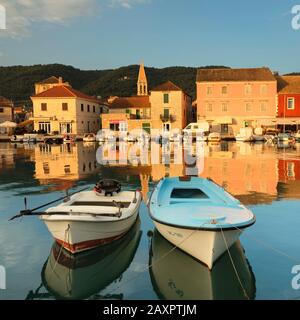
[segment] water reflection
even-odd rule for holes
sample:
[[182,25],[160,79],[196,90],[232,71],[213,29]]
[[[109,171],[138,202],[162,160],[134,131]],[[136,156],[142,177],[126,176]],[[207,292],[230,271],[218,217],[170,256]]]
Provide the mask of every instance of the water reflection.
[[[299,198],[300,178],[300,143],[295,143],[293,147],[280,149],[268,143],[259,143],[253,144],[241,142],[232,143],[224,141],[220,143],[203,143],[203,162],[196,161],[197,149],[195,145],[188,150],[191,162],[186,163],[185,158],[186,148],[178,148],[174,142],[162,146],[158,144],[151,146],[135,143],[130,143],[126,145],[108,143],[101,145],[102,154],[100,158],[109,161],[115,159],[108,164],[102,166],[97,162],[98,158],[97,152],[100,146],[96,143],[82,143],[58,145],[49,145],[43,144],[33,145],[33,149],[28,149],[26,145],[1,144],[0,172],[3,173],[0,179],[8,178],[12,182],[16,182],[16,178],[25,180],[32,177],[30,167],[20,169],[17,164],[20,161],[33,164],[35,169],[32,173],[39,184],[48,186],[48,191],[69,189],[75,185],[77,181],[92,178],[96,180],[99,175],[106,177],[113,177],[119,179],[127,184],[133,177],[138,179],[145,201],[151,188],[151,183],[159,181],[163,177],[172,177],[186,175],[194,175],[204,177],[210,177],[246,204],[270,203],[276,199],[287,198]],[[130,161],[125,161],[130,154]]]
[[140,222],[139,218],[134,226],[123,238],[108,245],[89,251],[77,255],[73,255],[62,249],[56,242],[53,246],[48,259],[45,264],[42,271],[42,283],[49,293],[40,294],[41,286],[37,292],[30,292],[27,299],[37,299],[44,296],[53,297],[57,299],[68,299],[72,300],[85,299],[105,299],[123,299],[122,292],[107,296],[102,296],[100,292],[115,281],[121,282],[123,273],[128,269],[133,259],[138,248],[142,233],[140,229]]
[[229,299],[233,300],[254,299],[256,291],[255,278],[250,265],[244,254],[244,250],[239,241],[234,244],[230,250],[231,255],[238,274],[241,280],[243,287],[240,285],[228,253],[225,253],[215,264],[211,271],[205,266],[180,250],[179,249],[171,250],[175,247],[162,237],[156,229],[152,239],[152,245],[150,251],[150,257],[149,264],[151,267],[150,272],[153,288],[160,299],[185,300],[208,300],[215,299],[220,300]]

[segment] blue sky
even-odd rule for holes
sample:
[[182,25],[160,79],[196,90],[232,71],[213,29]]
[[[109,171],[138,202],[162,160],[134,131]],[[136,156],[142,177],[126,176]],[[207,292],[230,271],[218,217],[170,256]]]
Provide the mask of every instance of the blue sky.
[[7,8],[7,30],[0,30],[0,65],[25,65],[53,63],[63,63],[83,69],[104,69],[139,63],[142,59],[147,66],[162,67],[178,65],[186,66],[223,65],[234,67],[252,67],[267,66],[282,73],[300,71],[300,31],[293,30],[291,23],[293,16],[291,12],[293,6],[300,4],[299,0],[137,0],[1,0],[0,3]]

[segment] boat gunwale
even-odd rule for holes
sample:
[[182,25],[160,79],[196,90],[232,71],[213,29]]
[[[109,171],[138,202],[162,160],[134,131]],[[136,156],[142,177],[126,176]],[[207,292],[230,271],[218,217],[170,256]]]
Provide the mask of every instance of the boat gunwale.
[[[151,219],[156,222],[164,225],[181,229],[191,230],[204,231],[210,231],[215,232],[224,231],[235,230],[244,229],[249,227],[256,223],[256,217],[253,213],[253,217],[249,222],[242,224],[228,224],[228,228],[227,226],[219,227],[213,227],[209,228],[209,227],[198,226],[194,226],[180,225],[174,224],[160,220],[154,217],[152,213],[151,214],[151,210],[149,207],[149,214]],[[216,225],[211,225],[214,226]]]

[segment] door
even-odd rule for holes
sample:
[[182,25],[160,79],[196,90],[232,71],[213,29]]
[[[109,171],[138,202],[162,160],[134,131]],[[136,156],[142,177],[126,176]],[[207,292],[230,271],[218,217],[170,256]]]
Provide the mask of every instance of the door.
[[163,126],[163,131],[165,132],[169,132],[171,128],[171,127],[170,123],[164,123]]

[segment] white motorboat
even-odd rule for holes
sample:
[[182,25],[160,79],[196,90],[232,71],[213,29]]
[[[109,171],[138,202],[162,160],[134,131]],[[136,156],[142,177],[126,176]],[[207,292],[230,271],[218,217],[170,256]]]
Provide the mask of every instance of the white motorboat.
[[237,241],[243,229],[248,227],[255,223],[255,215],[222,188],[209,179],[205,179],[194,177],[176,178],[166,178],[161,180],[155,188],[149,200],[149,210],[150,216],[159,232],[169,241],[179,248],[205,264],[211,269],[215,261],[229,248]]
[[212,132],[214,133],[210,133],[208,136],[208,141],[211,142],[220,142],[221,140],[221,134],[216,132]]
[[236,141],[251,142],[252,140],[252,135],[253,131],[252,128],[248,127],[246,128],[241,128],[239,133],[235,136]]
[[35,134],[24,134],[23,141],[25,143],[36,143],[37,141],[37,135]]
[[12,141],[10,142],[17,143],[22,143],[23,141],[24,136],[22,135],[13,135],[10,140]]
[[96,135],[93,133],[86,133],[88,134],[84,134],[83,138],[83,142],[95,142],[96,140]]
[[73,253],[84,251],[105,244],[109,243],[122,237],[129,231],[137,219],[142,197],[140,192],[126,191],[121,191],[121,186],[116,180],[103,180],[98,183],[93,191],[87,191],[78,193],[72,196],[65,202],[55,207],[50,208],[45,211],[45,213],[39,217],[44,221],[55,240],[67,250]]
[[[182,251],[178,249],[174,249],[173,245],[162,237],[157,230],[155,230],[151,241],[149,265],[150,276],[153,287],[158,297],[163,300],[239,300],[254,299],[256,291],[255,278],[248,260],[245,256],[244,249],[239,241],[235,242],[230,249],[230,257],[227,252],[217,261],[211,270]],[[236,269],[233,268],[232,262],[233,262]],[[238,279],[235,271],[239,275]]]
[[257,142],[265,142],[266,140],[265,136],[263,135],[255,135],[255,133],[252,137],[252,141]]

